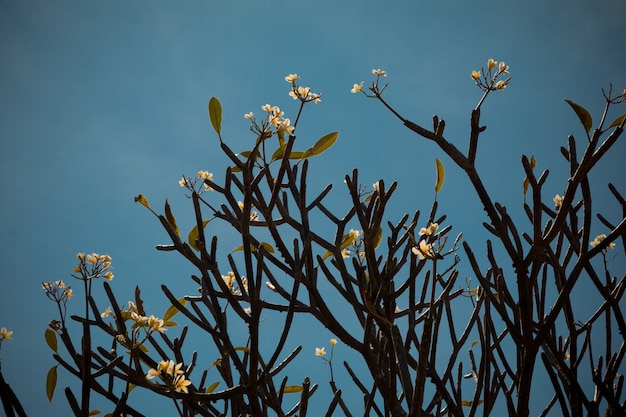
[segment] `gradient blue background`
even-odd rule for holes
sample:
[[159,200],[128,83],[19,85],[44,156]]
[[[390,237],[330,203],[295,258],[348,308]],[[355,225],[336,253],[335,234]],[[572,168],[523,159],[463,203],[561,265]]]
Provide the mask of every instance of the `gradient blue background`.
[[[69,278],[77,252],[110,253],[116,276],[112,284],[121,302],[132,299],[134,286],[140,285],[149,313],[161,315],[168,305],[158,286],[165,283],[179,296],[196,291],[188,277],[192,269],[173,254],[155,252],[154,245],[168,240],[155,218],[132,200],[140,192],[158,209],[167,196],[184,232],[193,225],[191,206],[177,183],[182,174],[193,175],[200,169],[212,172],[219,183],[226,165],[207,116],[207,99],[216,95],[224,105],[223,135],[236,152],[249,149],[254,139],[242,115],[267,103],[280,106],[293,121],[298,105],[287,96],[289,85],[282,79],[289,73],[299,73],[302,83],[323,94],[322,103],[306,108],[297,132],[302,149],[329,131],[340,130],[339,142],[325,154],[311,161],[311,191],[334,183],[333,199],[340,213],[350,208],[342,177],[356,167],[361,167],[361,182],[367,186],[381,178],[401,182],[389,218],[395,223],[405,211],[429,210],[433,198],[434,158],[441,158],[448,169],[445,186],[439,196],[440,210],[480,255],[487,233],[479,226],[486,219],[466,179],[434,145],[412,134],[378,103],[350,93],[353,83],[372,80],[372,67],[388,71],[386,99],[405,117],[430,128],[433,113],[447,121],[446,137],[466,151],[470,112],[482,95],[468,75],[491,58],[507,62],[513,79],[508,89],[491,95],[483,106],[482,122],[489,127],[481,137],[477,164],[489,190],[523,223],[520,155],[536,155],[539,170],[550,168],[546,199],[564,190],[569,170],[558,150],[571,132],[584,146],[584,132],[564,98],[585,105],[598,121],[604,104],[600,89],[612,82],[618,92],[626,86],[624,43],[626,4],[622,1],[533,1],[512,3],[491,1],[235,1],[231,2],[0,1],[0,193],[2,197],[0,233],[0,325],[14,331],[13,339],[1,345],[2,371],[31,415],[69,415],[69,408],[59,389],[51,405],[45,397],[44,376],[54,362],[42,336],[49,320],[56,318],[55,306],[45,298],[40,282]],[[315,346],[329,346],[330,333],[305,322],[297,326],[289,348],[302,344],[305,350],[290,382],[299,383],[305,374],[321,385],[319,401],[326,403],[328,370],[313,354]],[[593,169],[594,209],[617,223],[621,213],[605,185],[612,180],[626,196],[625,144],[619,142],[606,163]],[[137,392],[130,396],[147,415],[176,412],[168,402],[148,402]],[[339,361],[350,358],[348,348],[337,345],[335,375],[345,392],[355,392]],[[216,224],[210,232],[220,237],[224,255],[237,244],[233,230]],[[610,268],[620,278],[624,272],[624,253],[620,247]],[[195,346],[205,364],[217,358],[202,342]],[[59,388],[77,383],[61,370]],[[94,407],[110,413],[112,406],[94,397]],[[626,111],[623,106],[610,112],[609,122]],[[471,278],[472,272],[465,264],[460,276]],[[69,311],[81,314],[76,300]],[[592,235],[607,232],[598,224]],[[81,287],[73,282],[78,300]],[[274,337],[268,324],[268,340]]]

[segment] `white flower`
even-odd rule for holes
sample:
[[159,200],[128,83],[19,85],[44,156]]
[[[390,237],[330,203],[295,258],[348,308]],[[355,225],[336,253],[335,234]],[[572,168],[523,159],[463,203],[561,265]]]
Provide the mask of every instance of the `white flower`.
[[362,91],[362,88],[364,84],[364,82],[359,83],[361,84],[354,84],[352,90],[351,88],[351,93],[357,93]]
[[290,82],[288,83],[293,83],[299,79],[301,78],[296,74],[289,74],[289,75],[285,77],[285,81]]
[[323,356],[326,354],[325,349],[325,347],[320,348],[316,347],[315,350],[315,355],[318,356],[322,357]]
[[372,69],[372,73],[378,77],[382,76],[386,77],[387,75],[386,71],[379,69]]

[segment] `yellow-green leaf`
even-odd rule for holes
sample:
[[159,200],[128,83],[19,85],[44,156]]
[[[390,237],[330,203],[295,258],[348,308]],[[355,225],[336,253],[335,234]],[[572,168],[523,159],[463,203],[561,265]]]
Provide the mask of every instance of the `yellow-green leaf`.
[[285,386],[283,393],[287,394],[294,393],[298,393],[303,391],[303,387],[301,386],[295,385],[297,386]]
[[133,201],[138,202],[147,208],[150,209],[150,206],[146,198],[143,194],[140,194],[133,199],[135,200]]
[[208,107],[209,117],[211,121],[213,127],[217,134],[219,135],[221,131],[222,111],[221,104],[217,98],[213,97],[209,100]]
[[338,137],[339,132],[337,131],[329,134],[325,135],[318,140],[311,148],[307,149],[304,153],[304,157],[307,158],[311,156],[318,155],[322,153],[328,149],[334,144]]
[[[342,251],[352,244],[354,244],[355,240],[354,236],[349,233],[342,236],[342,240],[340,246],[340,251]],[[327,251],[322,257],[322,259],[326,259],[331,256],[333,256],[333,252],[329,251]]]
[[[176,306],[172,305],[166,311],[163,316],[163,321],[168,321],[179,312],[179,310]],[[185,306],[186,304],[186,299],[182,298],[181,298],[177,300],[181,305]]]
[[[199,236],[199,232],[196,224],[191,230],[188,235],[188,241],[189,245],[197,251],[199,251],[200,250],[196,242]],[[204,220],[203,223],[203,228],[205,228],[207,224],[208,224],[210,220]]]
[[[463,406],[471,407],[473,405],[473,401],[462,400],[461,403],[462,407]],[[485,401],[481,400],[478,400],[478,404],[481,404]]]
[[237,351],[242,351],[246,353],[249,353],[250,351],[251,350],[247,347],[243,346],[239,346],[234,348]]
[[46,392],[49,402],[51,402],[54,395],[55,388],[57,383],[57,366],[59,365],[54,365],[56,366],[51,367],[47,374],[46,381]]
[[262,247],[268,252],[273,254],[275,251],[272,245],[267,242],[261,242],[261,247]]
[[626,114],[619,116],[618,118],[613,121],[609,127],[610,128],[612,127],[616,127],[622,124],[624,120],[625,118],[626,120]]
[[101,411],[97,409],[90,411],[88,415],[91,416],[96,415],[101,413]]
[[[528,191],[529,181],[527,175],[524,179],[523,186],[523,191],[524,197],[525,197]],[[536,160],[534,156],[531,156],[530,165],[531,170],[533,170],[535,168],[536,164]]]
[[575,112],[586,131],[588,133],[591,128],[593,123],[592,118],[589,112],[585,108],[570,100],[565,100],[572,108]]
[[479,340],[474,340],[473,342],[472,340],[471,347],[473,347],[477,344],[480,343]]
[[436,177],[435,192],[438,193],[442,187],[445,177],[445,172],[444,167],[441,161],[437,158],[436,159]]
[[165,321],[164,319],[163,326],[168,327],[174,327],[178,326],[178,323],[174,321],[169,320]]
[[205,393],[207,394],[211,393],[219,386],[220,382],[221,381],[217,381],[213,383],[206,388]]
[[51,349],[55,352],[58,352],[58,346],[56,334],[54,331],[50,329],[46,329],[45,334],[45,338],[46,342]]
[[177,235],[179,235],[179,229],[176,223],[176,220],[173,214],[172,214],[170,206],[166,198],[165,202],[165,206],[164,209],[166,218],[169,224]]

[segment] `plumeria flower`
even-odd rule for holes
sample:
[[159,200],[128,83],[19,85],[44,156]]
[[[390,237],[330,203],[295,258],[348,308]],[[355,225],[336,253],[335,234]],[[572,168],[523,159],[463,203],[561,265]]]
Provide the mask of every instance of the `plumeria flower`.
[[289,82],[290,83],[295,83],[300,77],[296,74],[289,74],[289,75],[285,77],[285,81]]
[[498,62],[490,58],[487,63],[488,70],[490,71],[498,65]]
[[384,77],[388,76],[387,75],[386,71],[379,69],[372,69],[372,73],[378,77],[382,76]]
[[183,187],[187,185],[187,182],[184,176],[178,181],[178,182],[181,187]]
[[198,178],[203,179],[212,180],[213,178],[213,174],[208,172],[209,171],[199,171],[198,174]]
[[351,88],[351,93],[357,93],[362,91],[362,88],[364,84],[364,82],[362,82],[358,84],[354,84],[352,90]]
[[481,75],[479,71],[473,70],[471,74],[471,78],[477,81],[479,80]]
[[351,252],[350,251],[350,250],[346,248],[347,249],[342,250],[341,254],[343,259],[350,257]]
[[103,312],[101,314],[101,318],[105,318],[110,316],[112,314],[112,310],[111,307],[107,307],[107,309]]
[[505,81],[501,80],[500,80],[498,81],[497,81],[494,87],[498,90],[502,90],[506,88],[507,84]]
[[335,346],[337,343],[337,339],[333,338],[329,340],[331,341],[330,342],[332,346]]
[[252,119],[254,115],[253,111],[248,113],[244,114],[244,118],[248,119]]
[[181,392],[188,393],[188,388],[187,388],[191,383],[191,381],[186,379],[184,375],[180,375],[176,377],[174,385],[175,385],[175,391],[177,392]]
[[431,223],[425,228],[421,228],[419,231],[419,236],[425,235],[430,236],[434,235],[438,229],[439,226],[438,223]]
[[318,356],[322,357],[326,355],[325,348],[325,347],[320,348],[316,347],[315,350],[315,355]]
[[[604,234],[600,234],[592,241],[590,243],[591,246],[594,247],[598,246],[605,238],[606,240],[606,235]],[[613,242],[611,242],[608,246],[609,249],[613,249],[615,247],[615,243]]]
[[3,326],[0,330],[0,340],[10,340],[13,333],[13,331],[9,331],[4,327]]
[[553,200],[555,204],[555,209],[558,210],[561,208],[563,200],[563,197],[557,194],[553,199]]
[[150,330],[162,333],[166,330],[164,327],[164,321],[152,315],[148,318],[147,323]]
[[418,247],[412,247],[412,253],[416,255],[420,260],[429,259],[434,259],[436,255],[432,244],[426,243],[426,240],[421,240]]
[[498,72],[501,73],[507,73],[508,75],[509,71],[508,73],[509,66],[504,63],[505,62],[500,62],[498,68]]

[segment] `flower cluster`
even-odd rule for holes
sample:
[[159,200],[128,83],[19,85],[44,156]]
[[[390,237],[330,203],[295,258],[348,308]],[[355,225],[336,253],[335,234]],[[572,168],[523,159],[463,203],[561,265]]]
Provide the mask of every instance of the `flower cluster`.
[[418,233],[420,237],[425,237],[419,240],[418,245],[412,248],[412,253],[416,255],[420,260],[429,259],[435,259],[440,251],[435,249],[433,243],[428,242],[428,237],[433,237],[437,231],[439,226],[438,223],[431,223],[425,228],[421,228]]
[[[227,275],[222,275],[222,279],[232,294],[237,296],[241,296],[242,294],[241,288],[236,287],[237,281],[234,272],[229,271]],[[241,277],[241,286],[246,294],[248,291],[248,285],[246,277]]]
[[42,282],[42,289],[46,292],[46,296],[50,299],[56,302],[65,304],[69,298],[71,298],[73,294],[71,286],[67,285],[61,280],[50,282]]
[[354,253],[361,253],[359,250],[361,242],[358,240],[361,234],[358,230],[351,229],[347,235],[344,238],[342,245],[343,248],[341,253],[343,258],[348,258]]
[[198,173],[196,178],[192,179],[188,177],[183,176],[178,182],[181,187],[185,187],[193,191],[196,189],[196,184],[200,179],[204,187],[198,191],[198,193],[202,193],[204,191],[213,191],[213,189],[210,185],[210,182],[213,181],[213,174],[207,171],[200,170]]
[[563,197],[558,194],[553,198],[553,200],[555,204],[555,208],[556,210],[560,210],[563,201]]
[[250,129],[262,138],[267,138],[275,134],[283,135],[286,133],[292,135],[295,128],[291,123],[290,119],[284,117],[284,112],[277,106],[272,106],[269,104],[264,104],[261,108],[266,114],[259,125],[254,117],[254,113],[252,112],[245,114],[244,117],[252,121],[252,125]]
[[471,71],[471,77],[476,83],[476,84],[481,90],[486,91],[502,90],[506,88],[511,79],[511,76],[503,80],[498,80],[498,77],[503,74],[509,74],[509,66],[502,62],[498,62],[490,58],[487,62],[487,72],[483,66],[480,72],[476,70]]
[[[258,213],[256,211],[252,211],[252,212],[250,215],[250,221],[258,221],[259,219]],[[244,203],[240,201],[238,201],[238,206],[240,210],[243,210],[244,206]]]
[[95,253],[85,255],[84,253],[78,253],[76,257],[80,263],[73,268],[73,272],[81,276],[71,275],[75,278],[83,280],[87,280],[99,278],[103,278],[110,281],[114,278],[114,276],[110,269],[111,269],[111,261],[112,259],[108,254],[102,255]]
[[[325,347],[320,347],[322,348],[316,347],[315,350],[315,355],[317,356],[324,357],[326,354]],[[333,338],[331,340],[330,338],[331,349],[330,360],[332,360],[332,354],[334,347],[337,343],[337,340]]]
[[179,392],[188,393],[188,387],[192,382],[185,377],[185,373],[182,369],[183,363],[174,364],[176,363],[171,360],[165,360],[158,363],[157,369],[151,368],[146,375],[146,379],[151,380],[158,376],[164,381],[169,388]]
[[[379,95],[385,87],[379,91],[378,84],[381,77],[386,77],[387,75],[386,71],[379,69],[372,69],[372,74],[376,75],[376,79],[373,83],[372,87],[372,91],[376,91]],[[363,82],[353,84],[353,88],[351,89],[351,93],[355,94],[356,93],[362,92],[367,95],[362,89],[365,82]]]
[[[606,240],[606,236],[605,234],[601,234],[597,236],[596,237],[592,242],[591,240],[590,244],[593,248],[594,247],[598,246],[605,238]],[[608,248],[612,250],[615,246],[615,244],[616,243],[612,242],[608,244]]]
[[313,102],[316,104],[321,102],[321,93],[315,93],[311,92],[310,87],[306,87],[298,86],[296,82],[301,78],[296,74],[290,74],[284,79],[293,86],[289,94],[294,100],[299,100],[303,103],[309,102]]

